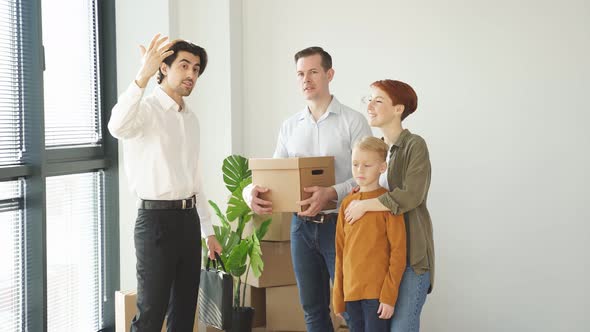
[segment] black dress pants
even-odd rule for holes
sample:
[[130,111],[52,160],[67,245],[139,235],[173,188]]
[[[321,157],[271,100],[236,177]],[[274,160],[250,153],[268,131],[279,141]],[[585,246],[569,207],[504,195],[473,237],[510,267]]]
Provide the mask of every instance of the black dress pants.
[[192,332],[194,323],[200,277],[201,255],[201,241],[200,222],[196,209],[139,209],[134,232],[134,237],[137,261],[137,313],[132,322],[131,327],[131,332],[160,332],[165,317],[167,314],[167,332]]

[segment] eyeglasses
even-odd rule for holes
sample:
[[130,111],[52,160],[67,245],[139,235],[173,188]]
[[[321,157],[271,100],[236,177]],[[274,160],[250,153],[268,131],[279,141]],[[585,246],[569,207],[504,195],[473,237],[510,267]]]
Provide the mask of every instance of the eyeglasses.
[[368,95],[361,97],[361,103],[366,104],[366,105],[370,104],[372,100],[372,96]]
[[373,102],[380,104],[384,102],[384,101],[383,97],[379,96],[374,97],[374,98],[370,95],[368,95],[361,98],[361,102],[367,106]]

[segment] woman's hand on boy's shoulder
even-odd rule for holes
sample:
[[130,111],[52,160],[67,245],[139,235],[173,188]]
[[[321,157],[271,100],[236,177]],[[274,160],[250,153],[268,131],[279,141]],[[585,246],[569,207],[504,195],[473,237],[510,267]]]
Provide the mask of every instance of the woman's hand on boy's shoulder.
[[358,220],[367,212],[365,207],[366,201],[356,199],[351,201],[350,201],[348,205],[345,210],[345,219],[349,224],[353,224],[354,223]]

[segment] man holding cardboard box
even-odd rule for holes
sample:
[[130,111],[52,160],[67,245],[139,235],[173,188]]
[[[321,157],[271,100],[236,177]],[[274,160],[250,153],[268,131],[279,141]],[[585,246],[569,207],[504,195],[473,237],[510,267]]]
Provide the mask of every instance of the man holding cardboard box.
[[[341,201],[351,190],[355,184],[351,171],[351,153],[354,143],[363,137],[372,135],[368,122],[362,114],[342,104],[330,94],[329,85],[334,75],[331,56],[320,47],[309,47],[295,54],[297,76],[307,107],[285,121],[280,130],[274,158],[333,156],[336,185],[327,187],[315,186],[304,188],[306,192],[311,193],[311,197],[296,203],[301,206],[310,206],[304,211],[294,214],[291,224],[291,253],[302,306],[304,311],[307,331],[314,332],[333,331],[330,315],[330,279],[334,279],[335,255],[335,232],[337,216],[337,209],[325,209],[335,201]],[[272,202],[260,198],[268,189],[254,184],[244,189],[244,198],[256,214],[269,214],[273,211]]]
[[[205,196],[202,187],[199,164],[199,127],[197,117],[186,105],[183,98],[189,95],[207,64],[207,54],[203,48],[183,40],[166,43],[167,37],[160,38],[158,33],[147,48],[141,47],[143,63],[134,81],[120,97],[112,112],[108,127],[113,136],[123,141],[125,157],[125,164],[131,188],[140,199],[134,237],[137,261],[137,313],[131,325],[131,331],[153,332],[160,331],[167,310],[167,331],[192,331],[198,294],[201,259],[201,233],[206,237],[210,257],[214,257],[214,252],[221,253],[221,247],[215,237]],[[147,83],[156,73],[159,85],[149,97],[142,99]]]

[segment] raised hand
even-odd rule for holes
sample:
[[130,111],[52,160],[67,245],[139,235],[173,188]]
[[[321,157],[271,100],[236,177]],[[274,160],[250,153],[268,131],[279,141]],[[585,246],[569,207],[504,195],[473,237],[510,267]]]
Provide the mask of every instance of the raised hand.
[[163,43],[168,39],[167,35],[162,37],[158,32],[152,39],[147,49],[143,45],[139,45],[142,58],[142,66],[136,76],[135,81],[140,88],[144,88],[147,84],[150,78],[155,75],[164,59],[174,53],[174,51],[168,49],[174,44],[173,42]]

